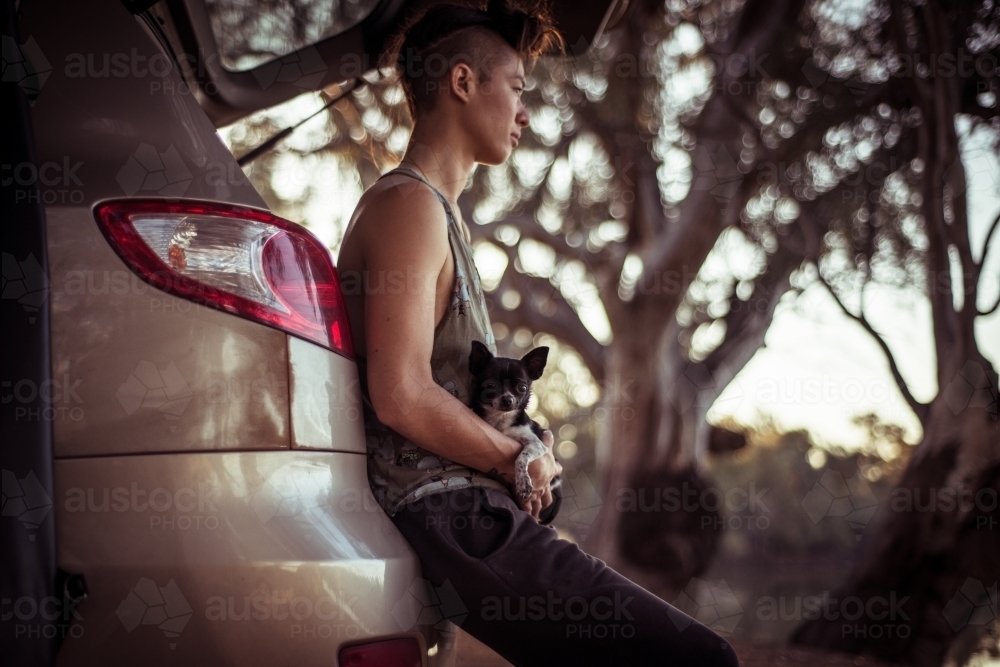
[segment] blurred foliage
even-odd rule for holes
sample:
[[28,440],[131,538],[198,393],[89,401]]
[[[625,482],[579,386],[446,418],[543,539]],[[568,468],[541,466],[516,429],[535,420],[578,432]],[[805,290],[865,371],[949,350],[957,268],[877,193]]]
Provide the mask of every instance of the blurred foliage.
[[[857,450],[817,447],[803,431],[784,432],[763,415],[746,434],[750,444],[736,453],[711,456],[707,466],[720,489],[768,489],[761,499],[767,510],[748,516],[748,512],[725,511],[726,525],[713,566],[702,578],[714,582],[723,577],[744,611],[734,636],[769,642],[785,642],[802,621],[801,604],[807,596],[835,595],[879,528],[878,514],[890,508],[892,495],[914,448],[904,443],[899,427],[881,422],[872,414],[857,418],[870,435],[865,446]],[[877,502],[876,515],[863,526],[853,526],[842,516],[825,516],[814,522],[803,503],[824,476],[832,471],[845,480],[860,475]],[[729,421],[728,428],[746,428]],[[766,524],[757,520],[766,516]],[[781,615],[774,617],[776,607]]]
[[[842,448],[817,448],[804,431],[781,432],[768,418],[761,418],[753,429],[747,432],[748,446],[731,454],[712,456],[708,462],[708,470],[721,490],[749,489],[751,484],[758,492],[767,489],[761,500],[767,511],[759,511],[748,520],[746,512],[724,511],[726,523],[720,550],[720,558],[770,558],[780,556],[815,556],[848,558],[855,554],[866,537],[865,530],[853,527],[842,517],[829,516],[813,522],[803,505],[804,499],[829,470],[847,480],[859,474],[883,508],[913,449],[903,442],[899,426],[881,423],[874,414],[858,418],[866,427],[870,435],[867,445],[861,449],[848,451]],[[745,428],[729,423],[729,428]]]
[[301,48],[310,46],[323,39],[340,33],[362,21],[377,4],[377,0],[206,0],[205,5],[224,65],[229,70],[243,71]]

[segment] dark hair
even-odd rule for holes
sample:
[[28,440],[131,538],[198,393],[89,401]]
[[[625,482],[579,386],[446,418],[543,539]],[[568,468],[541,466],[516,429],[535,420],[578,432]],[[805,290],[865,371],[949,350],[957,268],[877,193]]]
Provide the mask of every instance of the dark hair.
[[[395,71],[403,88],[411,115],[416,120],[418,110],[429,111],[433,109],[437,96],[431,94],[456,63],[467,63],[482,81],[488,81],[499,51],[497,37],[533,66],[537,58],[555,47],[565,54],[565,42],[555,26],[547,7],[537,0],[530,3],[507,0],[488,0],[484,9],[454,4],[437,4],[408,20],[402,29],[386,46],[381,59],[381,66]],[[441,63],[437,68],[433,62]]]

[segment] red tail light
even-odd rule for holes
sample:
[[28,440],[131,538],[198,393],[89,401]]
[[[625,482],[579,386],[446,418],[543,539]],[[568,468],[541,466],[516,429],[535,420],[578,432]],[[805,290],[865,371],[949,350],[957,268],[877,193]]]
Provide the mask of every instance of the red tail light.
[[328,250],[305,228],[262,211],[224,204],[130,199],[99,204],[94,212],[105,237],[128,266],[147,282],[169,293],[273,327],[321,345],[352,359],[354,355],[348,320],[335,267]]
[[352,646],[341,649],[338,658],[338,662],[341,667],[421,667],[422,663],[420,646],[415,638],[402,638]]

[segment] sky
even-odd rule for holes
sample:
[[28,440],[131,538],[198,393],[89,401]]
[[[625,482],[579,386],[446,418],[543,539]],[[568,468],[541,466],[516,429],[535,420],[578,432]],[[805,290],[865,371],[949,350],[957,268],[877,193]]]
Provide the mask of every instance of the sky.
[[[754,423],[758,412],[770,415],[785,429],[807,428],[816,444],[854,447],[866,444],[868,436],[850,420],[855,416],[875,412],[885,421],[905,427],[905,439],[914,445],[922,435],[919,423],[895,387],[884,353],[860,325],[846,317],[821,285],[811,285],[795,303],[780,304],[762,348],[718,399],[709,415],[712,422],[728,416],[742,423]],[[938,393],[929,301],[916,291],[872,289],[866,297],[866,316],[887,342],[914,397],[925,403]],[[963,162],[969,179],[968,192],[970,238],[977,260],[990,224],[1000,212],[1000,160],[980,141],[963,143]],[[1000,309],[989,316],[977,318],[976,337],[982,354],[1000,369]],[[1000,243],[995,236],[981,284],[980,307],[996,300],[1000,270]]]

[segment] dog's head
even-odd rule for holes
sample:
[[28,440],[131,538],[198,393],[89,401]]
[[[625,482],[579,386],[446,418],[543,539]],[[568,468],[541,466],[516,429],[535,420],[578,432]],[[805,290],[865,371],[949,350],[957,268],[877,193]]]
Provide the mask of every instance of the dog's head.
[[473,340],[469,366],[473,378],[472,387],[472,400],[482,406],[491,408],[499,413],[525,409],[530,399],[532,382],[540,378],[547,362],[548,347],[538,347],[525,354],[520,360],[511,358],[494,356],[484,344]]

